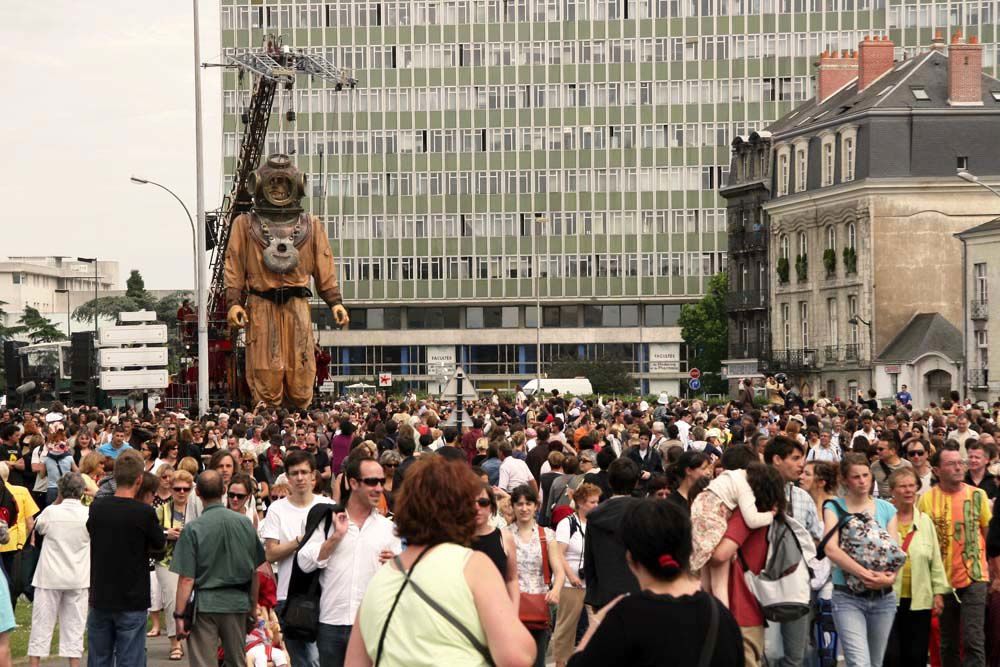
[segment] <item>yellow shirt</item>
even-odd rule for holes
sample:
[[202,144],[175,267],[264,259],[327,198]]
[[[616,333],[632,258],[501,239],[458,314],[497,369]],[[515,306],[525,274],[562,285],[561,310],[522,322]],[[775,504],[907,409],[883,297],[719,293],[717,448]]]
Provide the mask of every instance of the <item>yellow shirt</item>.
[[7,544],[0,545],[0,553],[4,553],[19,550],[23,547],[28,535],[27,526],[27,519],[38,514],[40,510],[26,487],[8,484],[8,488],[13,496],[18,507],[18,518],[15,525],[9,526],[10,539]]
[[[911,582],[912,571],[911,566],[911,559],[907,558],[900,573],[901,583],[901,587],[900,598],[910,598],[912,589]],[[899,537],[901,545],[905,540],[907,535],[911,532],[913,524],[898,522],[898,529]]]
[[918,509],[930,515],[937,532],[941,554],[950,584],[953,588],[963,588],[974,582],[985,582],[989,580],[986,558],[984,533],[991,519],[990,505],[986,493],[978,488],[965,484],[955,493],[946,493],[937,485],[918,500]]

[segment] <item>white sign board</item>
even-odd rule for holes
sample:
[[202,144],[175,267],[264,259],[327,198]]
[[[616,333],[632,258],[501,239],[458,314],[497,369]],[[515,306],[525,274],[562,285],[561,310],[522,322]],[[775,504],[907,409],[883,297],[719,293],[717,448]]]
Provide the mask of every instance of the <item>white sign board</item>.
[[332,394],[336,392],[336,384],[330,380],[326,380],[321,384],[319,389],[321,393],[325,393]]
[[392,375],[391,373],[379,373],[378,379],[379,387],[391,387],[393,382]]
[[145,389],[165,389],[168,385],[168,369],[149,369],[147,370],[121,371],[112,371],[102,370],[100,374],[100,388],[105,391],[127,391]]
[[99,332],[99,345],[104,346],[143,344],[167,344],[167,324],[155,324],[153,325],[123,325],[100,327]]
[[456,365],[456,349],[454,345],[448,346],[427,346],[426,350],[427,366],[427,375],[435,378],[450,377],[455,373]]
[[155,322],[157,318],[157,314],[153,311],[143,310],[144,311],[125,312],[119,313],[119,322]]
[[168,352],[166,347],[144,347],[142,348],[104,348],[100,350],[100,367],[105,368],[116,368],[132,366],[166,366],[168,362]]
[[666,344],[649,344],[649,373],[676,373],[680,371],[679,352],[679,344]]

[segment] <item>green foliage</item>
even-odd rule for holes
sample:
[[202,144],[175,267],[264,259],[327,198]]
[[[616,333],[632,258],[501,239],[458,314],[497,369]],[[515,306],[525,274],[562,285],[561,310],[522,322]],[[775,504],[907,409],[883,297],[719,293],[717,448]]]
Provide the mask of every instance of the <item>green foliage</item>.
[[32,344],[61,341],[66,339],[66,335],[53,323],[42,315],[36,308],[26,306],[23,314],[19,322],[27,333],[27,336]]
[[719,273],[710,279],[705,296],[699,302],[682,306],[678,322],[682,328],[682,337],[690,349],[688,361],[689,366],[698,368],[705,373],[721,373],[721,360],[727,355],[728,327],[728,318],[725,306],[725,298],[728,288],[728,278],[726,273]]
[[780,257],[777,261],[776,269],[780,283],[788,283],[789,279],[789,263],[788,259],[784,257]]
[[627,366],[622,359],[610,358],[597,360],[557,359],[547,368],[548,377],[567,378],[584,377],[590,380],[595,393],[602,394],[625,394],[634,392],[636,382],[628,374]]
[[845,269],[848,274],[852,274],[857,272],[857,254],[855,249],[850,247],[845,247],[843,250],[843,258]]
[[[6,326],[6,323],[8,315],[3,307],[4,306],[8,305],[8,303],[4,301],[0,301],[0,343],[9,340],[26,331],[26,327],[18,325],[12,326]],[[0,360],[0,364],[2,364],[2,360]]]
[[808,260],[807,255],[797,255],[795,266],[798,282],[805,282],[808,277]]
[[823,257],[823,262],[827,275],[830,276],[835,273],[836,263],[836,255],[835,250],[831,248],[827,248],[824,252]]

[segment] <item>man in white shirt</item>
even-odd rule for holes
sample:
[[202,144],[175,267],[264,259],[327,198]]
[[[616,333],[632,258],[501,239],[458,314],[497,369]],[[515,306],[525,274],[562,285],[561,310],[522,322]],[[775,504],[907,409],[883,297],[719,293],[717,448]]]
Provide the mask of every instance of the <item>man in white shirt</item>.
[[854,438],[860,436],[864,436],[872,446],[876,441],[877,435],[873,425],[873,421],[872,414],[866,410],[862,413],[862,429],[855,432],[852,436],[852,443],[848,443],[849,445],[853,443]]
[[820,461],[832,463],[838,463],[841,458],[841,451],[839,446],[833,444],[830,431],[824,428],[819,435],[819,440],[817,444],[809,449],[806,459],[807,461]]
[[[288,497],[278,500],[271,505],[259,529],[260,536],[264,543],[265,553],[268,562],[277,565],[277,615],[283,627],[283,615],[292,569],[292,556],[302,541],[303,532],[309,511],[314,505],[333,502],[327,498],[313,494],[316,475],[316,460],[308,451],[296,450],[289,453],[285,460],[286,475],[290,490]],[[316,643],[297,640],[285,636],[285,642],[293,664],[309,667],[319,667],[319,656]]]
[[678,436],[683,446],[687,449],[689,445],[689,435],[691,427],[692,418],[690,413],[687,409],[683,410],[679,419],[675,423],[678,429]]
[[307,573],[320,569],[321,600],[317,643],[324,667],[343,667],[352,627],[368,584],[382,563],[401,551],[401,543],[395,532],[393,523],[378,512],[377,508],[382,495],[385,479],[382,467],[373,459],[350,460],[343,472],[348,481],[350,494],[344,512],[336,514],[327,535],[318,530],[310,537],[297,556],[299,567]]
[[969,428],[969,420],[966,414],[958,415],[957,422],[957,429],[947,433],[947,440],[954,440],[959,443],[959,450],[962,456],[963,460],[967,458],[966,445],[967,441],[972,440],[978,440],[979,434]]
[[499,448],[499,455],[501,462],[499,473],[499,488],[509,493],[518,486],[526,484],[537,490],[537,483],[525,461],[516,458],[512,455],[513,449],[509,441],[504,441]]

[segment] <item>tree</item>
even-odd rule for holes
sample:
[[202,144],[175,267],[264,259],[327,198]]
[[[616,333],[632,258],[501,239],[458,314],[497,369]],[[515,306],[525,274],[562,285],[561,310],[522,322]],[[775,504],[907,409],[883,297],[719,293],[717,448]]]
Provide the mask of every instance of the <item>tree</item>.
[[595,393],[602,394],[631,394],[635,392],[636,381],[629,376],[627,366],[622,359],[610,358],[595,360],[557,359],[548,367],[548,377],[565,378],[584,377],[590,380]]
[[704,372],[715,376],[705,378],[706,390],[709,382],[715,383],[715,378],[721,377],[721,362],[727,354],[728,338],[728,318],[725,305],[728,288],[728,275],[723,272],[711,278],[705,295],[699,302],[682,306],[679,323],[682,328],[682,336],[689,348],[689,366],[697,367]]
[[13,326],[7,326],[6,324],[8,316],[4,308],[9,303],[4,301],[0,301],[0,345],[5,341],[10,340],[26,331],[26,327],[17,325]]
[[46,318],[35,308],[29,306],[25,306],[24,313],[19,321],[27,335],[31,343],[44,343],[65,340],[66,336],[55,324]]

